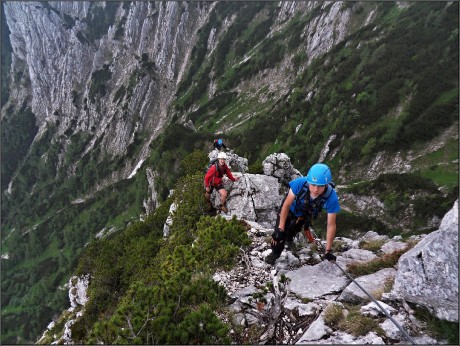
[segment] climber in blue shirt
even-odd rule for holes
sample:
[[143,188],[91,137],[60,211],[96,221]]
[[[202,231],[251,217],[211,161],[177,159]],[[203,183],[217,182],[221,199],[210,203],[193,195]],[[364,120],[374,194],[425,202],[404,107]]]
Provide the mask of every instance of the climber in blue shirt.
[[221,150],[223,148],[227,149],[227,148],[223,142],[223,140],[221,139],[215,139],[214,142],[214,149]]
[[340,209],[338,197],[333,184],[331,184],[332,179],[332,175],[328,166],[322,163],[317,163],[311,167],[306,177],[302,177],[292,180],[289,184],[290,190],[282,202],[280,212],[277,218],[275,230],[272,236],[272,252],[266,257],[265,261],[270,264],[274,264],[277,258],[279,258],[284,248],[286,242],[292,242],[296,234],[300,232],[304,229],[307,236],[311,240],[311,234],[309,230],[312,220],[316,218],[319,212],[324,208],[327,212],[327,224],[326,247],[325,258],[330,261],[335,261],[337,257],[332,254],[332,245],[336,232],[336,216]]

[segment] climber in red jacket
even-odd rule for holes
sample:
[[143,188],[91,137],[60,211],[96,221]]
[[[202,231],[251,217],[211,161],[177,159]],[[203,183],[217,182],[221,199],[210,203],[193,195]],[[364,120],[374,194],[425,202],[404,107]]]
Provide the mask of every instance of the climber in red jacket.
[[227,155],[223,152],[220,152],[217,157],[218,159],[218,163],[212,165],[208,170],[206,174],[204,179],[205,193],[205,197],[207,202],[210,207],[211,205],[210,199],[213,188],[219,192],[220,196],[221,202],[220,210],[225,213],[229,211],[226,206],[227,192],[224,187],[222,179],[225,173],[230,180],[235,181],[239,180],[239,178],[233,176],[230,170],[226,164]]

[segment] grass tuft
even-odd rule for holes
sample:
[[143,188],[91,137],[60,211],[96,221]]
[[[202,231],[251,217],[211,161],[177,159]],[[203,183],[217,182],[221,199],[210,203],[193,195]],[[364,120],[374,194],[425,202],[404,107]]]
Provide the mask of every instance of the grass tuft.
[[326,307],[324,314],[324,318],[326,325],[336,329],[339,327],[339,323],[345,318],[342,307],[341,305],[332,303]]
[[459,344],[459,325],[458,323],[441,320],[431,314],[427,308],[419,306],[415,306],[414,309],[416,318],[426,323],[427,327],[429,331],[435,338],[447,340],[448,344],[457,345]]
[[382,239],[378,239],[376,240],[370,240],[366,241],[364,240],[360,241],[359,246],[362,249],[376,252],[380,250],[382,246],[386,241],[387,240]]
[[362,263],[355,262],[347,265],[347,271],[353,278],[374,273],[384,268],[389,268],[395,266],[401,256],[415,245],[412,241],[411,241],[405,249],[398,250],[393,252],[389,254],[385,254],[382,256],[372,260],[368,262]]

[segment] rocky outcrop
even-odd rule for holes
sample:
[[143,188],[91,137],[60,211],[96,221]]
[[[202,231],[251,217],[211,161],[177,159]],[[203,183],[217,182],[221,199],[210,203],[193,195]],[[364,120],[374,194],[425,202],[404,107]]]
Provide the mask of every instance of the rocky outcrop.
[[[83,315],[85,306],[88,300],[87,291],[90,281],[90,275],[84,275],[79,277],[75,276],[71,277],[66,285],[69,289],[69,294],[70,308],[63,312],[59,319],[48,324],[47,328],[43,334],[35,344],[73,344],[71,327],[76,321],[79,318]],[[57,330],[57,324],[63,324],[63,330]]]
[[[395,344],[408,342],[397,326],[353,283],[333,264],[327,261],[322,261],[315,249],[306,240],[302,234],[296,236],[294,249],[285,249],[275,264],[271,266],[264,262],[265,256],[271,252],[267,238],[273,231],[254,222],[248,222],[249,228],[248,235],[252,241],[251,245],[242,251],[239,264],[230,271],[218,271],[213,278],[226,288],[231,300],[227,313],[218,314],[223,320],[233,325],[235,329],[257,332],[262,336],[257,342],[264,343],[277,342],[283,344]],[[431,337],[421,322],[413,316],[413,311],[406,303],[388,293],[382,293],[386,282],[396,275],[395,268],[383,268],[378,272],[354,279],[363,286],[410,336],[417,343],[443,344],[446,340],[437,340]],[[332,328],[325,320],[326,308],[332,304],[339,304],[345,316],[349,311],[343,303],[361,305],[360,313],[378,322],[384,333],[373,331],[358,336],[343,330]],[[379,251],[374,252],[358,248],[361,241],[378,237],[385,239],[384,245],[392,241],[396,242],[398,237],[389,239],[374,232],[370,232],[356,240],[340,237],[336,238],[337,242],[345,243],[348,250],[337,253],[337,264],[346,269],[347,264],[355,262],[367,262],[378,257]],[[231,216],[222,215],[227,218]]]
[[272,176],[278,179],[278,180],[283,186],[287,186],[290,181],[303,175],[299,171],[294,168],[291,162],[289,157],[284,153],[275,153],[270,155],[262,162],[263,170],[264,174]]
[[[279,192],[280,186],[276,178],[264,175],[256,174],[248,174],[234,173],[233,175],[240,179],[234,183],[228,179],[224,179],[224,187],[228,190],[228,195],[226,204],[229,210],[228,215],[236,215],[240,218],[250,221],[254,221],[268,227],[272,226],[276,219],[277,213],[277,209],[282,199]],[[213,205],[217,207],[221,205],[219,192],[213,191],[211,198]]]
[[175,202],[170,205],[169,213],[164,225],[163,230],[163,236],[165,237],[169,236],[169,231],[171,226],[173,222],[173,216],[175,212],[177,209],[177,202],[176,204]]
[[[255,221],[265,226],[270,227],[275,222],[277,214],[277,209],[281,201],[280,190],[280,185],[277,179],[273,177],[265,175],[244,173],[248,168],[248,162],[246,158],[242,158],[230,151],[226,153],[227,157],[226,162],[232,172],[233,176],[240,180],[233,182],[224,175],[224,186],[228,193],[226,204],[229,210],[228,215],[236,215],[240,218],[250,221]],[[221,205],[220,195],[217,191],[213,190],[211,197],[212,204],[217,208]],[[219,151],[213,150],[208,154],[210,161],[216,159]]]
[[88,288],[89,282],[89,275],[84,276],[80,277],[73,276],[69,281],[69,298],[71,306],[70,310],[73,310],[79,306],[84,306],[88,300],[86,292]]
[[406,300],[425,306],[433,311],[438,318],[449,321],[458,322],[458,199],[451,210],[443,218],[439,230],[431,233],[421,240],[416,246],[401,257],[393,289],[393,293],[400,295]]

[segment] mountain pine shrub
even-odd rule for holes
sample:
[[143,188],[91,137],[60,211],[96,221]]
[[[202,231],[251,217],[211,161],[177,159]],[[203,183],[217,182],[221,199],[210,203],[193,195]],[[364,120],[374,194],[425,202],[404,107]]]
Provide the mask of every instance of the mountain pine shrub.
[[203,268],[211,268],[215,269],[219,268],[230,269],[235,263],[234,261],[239,253],[241,246],[250,245],[250,240],[247,235],[245,229],[234,216],[230,222],[221,217],[214,218],[209,216],[201,218],[197,225],[197,237],[193,248],[197,260]]

